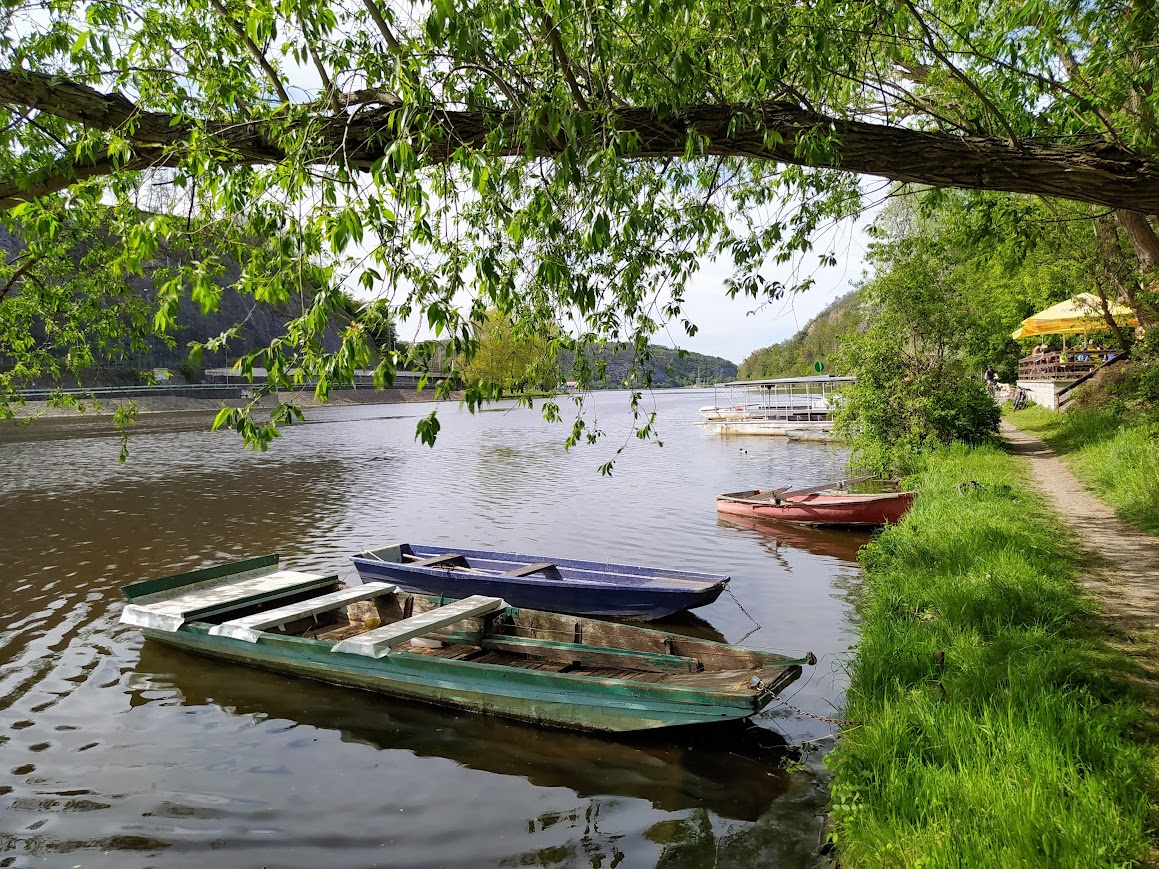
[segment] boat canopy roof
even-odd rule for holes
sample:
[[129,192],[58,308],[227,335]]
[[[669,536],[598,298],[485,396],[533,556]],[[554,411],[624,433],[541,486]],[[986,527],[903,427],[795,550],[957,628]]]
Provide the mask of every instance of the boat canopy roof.
[[733,381],[724,385],[731,387],[761,387],[768,388],[783,385],[828,384],[848,383],[855,382],[857,378],[850,376],[816,375],[775,379],[743,381]]

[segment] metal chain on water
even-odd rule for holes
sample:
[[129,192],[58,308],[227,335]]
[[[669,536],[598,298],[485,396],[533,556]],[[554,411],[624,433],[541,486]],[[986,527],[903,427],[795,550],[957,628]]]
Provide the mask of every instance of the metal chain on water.
[[[777,696],[776,701],[800,714],[818,721],[839,726],[860,726],[862,722],[822,716],[804,710]],[[739,643],[756,631],[761,629],[762,625],[756,620],[740,602],[730,588],[726,586],[726,590],[738,607],[755,626],[754,628],[737,641]]]
[[779,697],[777,697],[775,702],[781,704],[802,715],[821,722],[841,726],[860,726],[865,722],[844,719],[821,716],[807,711],[798,707],[790,702]]
[[725,589],[734,602],[745,616],[756,626],[735,642],[739,643],[742,642],[754,633],[762,629],[763,626],[756,620],[740,602],[732,591],[731,587],[726,584]]

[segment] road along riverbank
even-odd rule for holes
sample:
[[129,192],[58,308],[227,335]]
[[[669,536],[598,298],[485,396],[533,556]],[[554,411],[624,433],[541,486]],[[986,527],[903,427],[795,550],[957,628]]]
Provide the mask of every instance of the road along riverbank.
[[857,606],[861,628],[844,715],[855,722],[831,756],[833,834],[843,866],[1116,866],[1144,859],[1151,844],[1148,816],[1154,808],[1156,756],[1140,694],[1132,682],[1140,668],[1110,637],[1097,617],[1100,602],[1079,580],[1087,566],[1075,534],[1028,483],[1026,462],[995,447],[951,447],[930,454],[914,483],[922,493],[901,525],[888,528],[861,553],[867,577]]

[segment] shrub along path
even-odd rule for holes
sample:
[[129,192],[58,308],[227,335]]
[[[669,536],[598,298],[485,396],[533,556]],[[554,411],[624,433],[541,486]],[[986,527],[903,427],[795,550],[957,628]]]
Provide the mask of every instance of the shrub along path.
[[[1110,507],[1086,490],[1058,456],[1042,441],[1003,421],[1001,430],[1008,441],[1010,452],[1028,460],[1032,480],[1055,508],[1080,535],[1092,558],[1091,571],[1082,580],[1097,596],[1102,604],[1101,617],[1122,651],[1136,661],[1141,671],[1137,676],[1152,712],[1159,712],[1159,538],[1141,531],[1118,518]],[[1159,728],[1159,717],[1151,719]]]

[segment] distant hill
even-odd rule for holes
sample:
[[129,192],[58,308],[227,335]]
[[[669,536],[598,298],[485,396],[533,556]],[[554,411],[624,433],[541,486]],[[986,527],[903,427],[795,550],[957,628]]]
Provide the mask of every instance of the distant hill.
[[[652,383],[654,387],[669,388],[711,383],[735,379],[738,371],[737,365],[727,359],[686,351],[682,356],[680,351],[657,345],[649,345],[651,358],[646,367],[652,372]],[[634,355],[633,349],[625,344],[592,352],[593,369],[601,359],[606,363],[604,380],[591,385],[597,388],[618,388],[624,386],[630,371]],[[570,359],[561,359],[561,368],[564,381],[572,379],[572,365]]]
[[[242,267],[231,258],[226,258],[225,272],[217,282],[223,289],[218,310],[206,314],[187,295],[181,299],[176,318],[176,328],[172,331],[173,345],[157,337],[148,338],[149,349],[144,352],[129,352],[98,360],[97,372],[108,373],[109,369],[146,370],[157,367],[180,369],[188,357],[190,341],[206,341],[238,323],[237,336],[229,343],[229,355],[205,352],[202,361],[204,367],[226,366],[239,356],[258,348],[268,346],[271,341],[285,333],[287,322],[301,312],[303,301],[297,298],[275,305],[258,302],[229,288],[238,278]],[[132,292],[150,300],[156,297],[157,290],[154,279],[158,270],[175,266],[185,257],[182,251],[163,247],[152,260],[144,264],[144,276],[130,275],[124,280]],[[15,258],[24,247],[22,238],[0,225],[0,257]],[[338,331],[341,325],[331,322],[323,333],[322,344],[328,349],[336,349],[340,342]]]
[[851,292],[837,299],[792,337],[782,342],[754,351],[739,366],[739,379],[766,379],[815,374],[814,364],[819,361],[825,364],[827,373],[842,374],[829,369],[830,359],[837,347],[839,336],[863,330],[865,323],[865,316],[856,292]]

